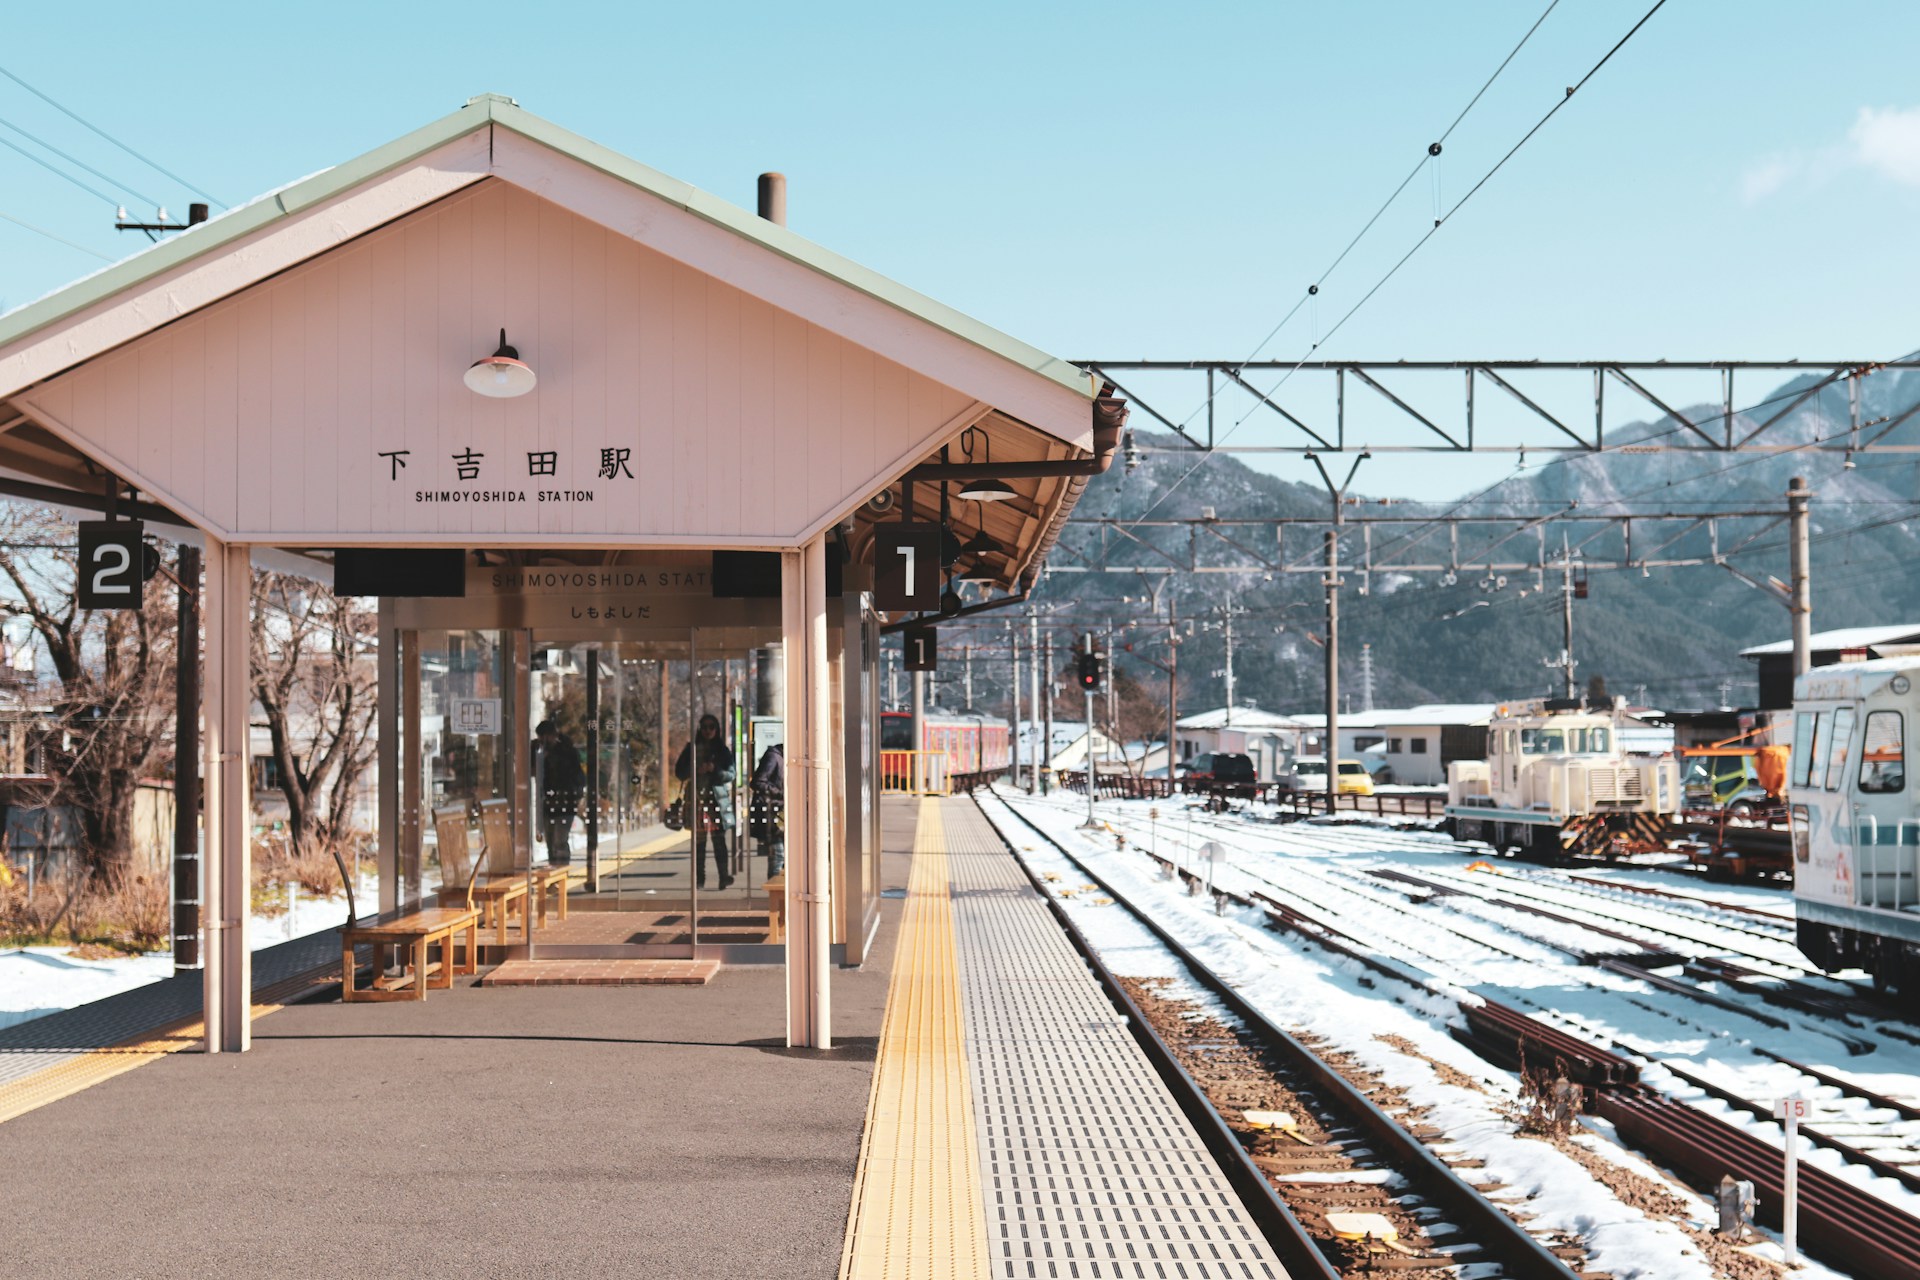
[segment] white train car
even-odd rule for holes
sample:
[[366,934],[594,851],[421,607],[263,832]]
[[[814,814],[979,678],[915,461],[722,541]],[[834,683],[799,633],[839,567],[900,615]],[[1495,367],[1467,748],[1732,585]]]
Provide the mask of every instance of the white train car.
[[1620,702],[1605,708],[1588,708],[1576,699],[1538,699],[1500,706],[1489,723],[1486,761],[1454,761],[1448,765],[1448,820],[1453,836],[1549,860],[1655,847],[1663,840],[1680,806],[1682,793],[1677,762],[1671,757],[1629,753],[1622,741],[1629,721]]
[[1920,806],[1907,782],[1904,753],[1906,717],[1920,713],[1920,657],[1894,657],[1818,668],[1796,679],[1789,796],[1799,946],[1812,962],[1828,970],[1857,967],[1871,973],[1880,987],[1912,995],[1920,988],[1920,883],[1915,874],[1920,855]]

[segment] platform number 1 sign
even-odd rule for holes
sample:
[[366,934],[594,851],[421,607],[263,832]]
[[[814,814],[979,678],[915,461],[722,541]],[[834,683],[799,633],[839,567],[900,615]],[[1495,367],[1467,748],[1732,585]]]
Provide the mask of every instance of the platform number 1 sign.
[[938,524],[927,522],[898,522],[876,525],[875,558],[875,605],[882,612],[931,612],[939,609],[942,585],[940,560],[941,530]]
[[935,671],[937,667],[937,641],[935,628],[929,626],[909,628],[902,633],[904,665],[907,671]]
[[138,609],[142,606],[146,558],[142,522],[131,520],[83,521],[78,524],[78,604],[83,609]]

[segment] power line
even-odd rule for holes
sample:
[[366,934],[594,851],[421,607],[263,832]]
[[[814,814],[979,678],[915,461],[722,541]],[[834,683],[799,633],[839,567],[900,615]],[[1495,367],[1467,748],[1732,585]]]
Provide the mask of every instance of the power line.
[[0,116],[0,126],[9,129],[90,174],[126,192],[147,205],[157,208],[160,202],[80,160],[50,143]]
[[116,260],[106,255],[7,213],[0,211],[0,219],[9,222],[47,238],[109,263]]
[[4,137],[0,137],[0,146],[5,146],[73,185],[113,206],[117,206],[120,202],[115,198],[82,181],[47,161]]
[[[1454,205],[1435,219],[1434,223],[1340,319],[1324,336],[1315,340],[1309,350],[1258,399],[1253,407],[1227,430],[1222,439],[1229,437],[1307,362],[1314,350],[1337,334],[1397,273],[1476,194],[1570,101],[1578,90],[1586,85],[1668,1],[1656,0],[1651,8],[1573,85],[1541,117]],[[1148,511],[1154,509],[1216,455],[1210,450],[1162,493]]]
[[175,174],[79,115],[3,66],[0,66],[0,76],[4,76],[97,135],[154,170],[209,200],[224,210],[230,207],[207,192]]

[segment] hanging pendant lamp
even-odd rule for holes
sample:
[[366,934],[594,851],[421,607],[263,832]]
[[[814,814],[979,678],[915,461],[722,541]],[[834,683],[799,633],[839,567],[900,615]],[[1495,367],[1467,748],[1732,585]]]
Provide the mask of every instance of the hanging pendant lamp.
[[536,388],[537,378],[531,367],[521,359],[516,348],[507,342],[504,327],[500,332],[500,344],[494,353],[474,362],[462,377],[465,385],[477,394],[491,398],[514,398],[525,394]]

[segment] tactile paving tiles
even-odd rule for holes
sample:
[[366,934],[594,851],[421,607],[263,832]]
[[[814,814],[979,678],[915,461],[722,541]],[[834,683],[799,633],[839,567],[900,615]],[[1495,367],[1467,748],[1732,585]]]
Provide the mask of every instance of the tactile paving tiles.
[[1011,1280],[1070,1277],[1088,1280],[1277,1280],[1286,1274],[1093,976],[986,818],[970,800],[942,802],[985,1205],[995,1276]]

